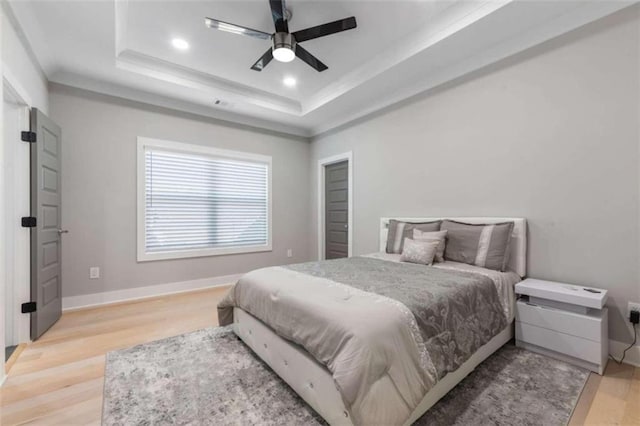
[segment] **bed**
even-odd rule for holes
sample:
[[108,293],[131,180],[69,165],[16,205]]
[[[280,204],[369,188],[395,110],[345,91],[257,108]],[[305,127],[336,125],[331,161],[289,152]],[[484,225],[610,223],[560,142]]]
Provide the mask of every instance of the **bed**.
[[[384,253],[390,217],[380,220],[380,252],[351,259],[268,268],[247,274],[220,304],[219,315],[222,324],[232,322],[236,334],[317,412],[331,425],[372,424],[412,424],[478,365],[512,338],[514,300],[513,287],[526,273],[526,220],[519,218],[451,218],[462,222],[491,224],[514,221],[507,272],[497,272],[474,266],[449,262],[428,266],[399,264],[399,255]],[[468,297],[478,313],[471,326],[478,335],[471,335],[464,354],[459,346],[447,354],[448,342],[435,346],[434,340],[424,335],[424,325],[416,332],[415,319],[437,315],[433,310],[407,320],[406,303],[395,302],[383,294],[396,288],[383,282],[386,278],[396,280],[416,295],[401,295],[415,304],[425,286],[413,285],[414,277],[433,280],[434,286]],[[430,221],[439,218],[393,218],[409,222]],[[447,311],[446,316],[436,321],[444,323],[461,314]],[[377,295],[368,288],[379,281]],[[340,298],[338,306],[326,307]],[[435,311],[446,311],[442,306],[435,306]],[[360,312],[368,312],[368,317],[364,320]],[[328,324],[320,324],[319,319],[325,320]]]

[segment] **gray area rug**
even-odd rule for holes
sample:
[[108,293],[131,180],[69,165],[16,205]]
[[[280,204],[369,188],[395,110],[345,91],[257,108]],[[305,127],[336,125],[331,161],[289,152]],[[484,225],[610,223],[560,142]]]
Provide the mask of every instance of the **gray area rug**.
[[[215,327],[166,339],[107,354],[103,410],[103,425],[172,425],[176,424],[205,425],[311,425],[324,424],[323,420],[301,399],[227,327]],[[483,363],[418,421],[417,425],[561,425],[567,423],[589,374],[586,370],[517,348],[511,344],[507,344]]]

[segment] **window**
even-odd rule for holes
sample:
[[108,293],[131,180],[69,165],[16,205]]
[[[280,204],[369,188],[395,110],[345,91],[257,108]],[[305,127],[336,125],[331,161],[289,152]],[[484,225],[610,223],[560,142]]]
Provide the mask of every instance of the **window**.
[[138,260],[142,261],[265,251],[271,250],[271,157],[145,138],[138,138]]

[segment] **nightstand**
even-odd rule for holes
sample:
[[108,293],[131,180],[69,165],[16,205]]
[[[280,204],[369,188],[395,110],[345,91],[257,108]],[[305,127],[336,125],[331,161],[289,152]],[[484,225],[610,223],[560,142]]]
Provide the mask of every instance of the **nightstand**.
[[608,311],[605,305],[607,298],[607,290],[534,279],[526,279],[516,285],[515,291],[518,296],[516,307],[516,346],[569,362],[603,375],[608,357]]

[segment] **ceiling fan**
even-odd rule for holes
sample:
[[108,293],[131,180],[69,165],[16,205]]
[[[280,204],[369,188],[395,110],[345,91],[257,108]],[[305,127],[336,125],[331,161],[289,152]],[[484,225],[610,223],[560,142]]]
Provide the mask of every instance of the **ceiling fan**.
[[288,27],[288,14],[284,0],[269,0],[272,16],[275,26],[275,33],[271,34],[210,18],[205,18],[205,23],[207,27],[219,30],[266,40],[271,40],[273,44],[262,57],[251,66],[251,70],[262,71],[273,58],[282,62],[291,62],[296,56],[319,72],[326,70],[328,67],[302,47],[298,43],[352,29],[357,27],[355,16],[290,33]]

